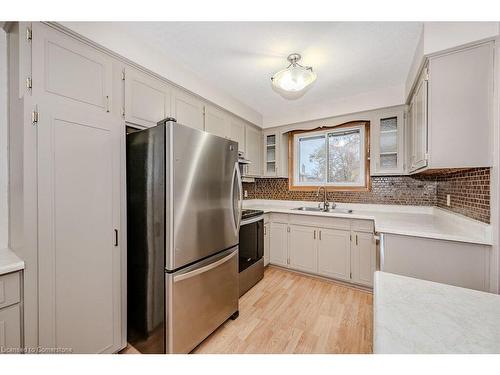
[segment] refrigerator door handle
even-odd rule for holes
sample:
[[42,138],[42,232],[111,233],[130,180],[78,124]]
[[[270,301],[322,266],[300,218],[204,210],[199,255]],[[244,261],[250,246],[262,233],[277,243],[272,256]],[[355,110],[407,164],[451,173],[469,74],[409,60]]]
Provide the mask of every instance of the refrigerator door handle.
[[[235,229],[236,233],[239,233],[241,222],[242,203],[243,199],[242,184],[242,180],[239,167],[239,163],[236,161],[234,169],[232,183],[233,183],[232,190],[232,195],[231,199],[233,207],[233,216]],[[236,209],[234,203],[234,199],[236,184],[238,189],[238,204]],[[234,180],[236,176],[236,181]]]
[[236,251],[232,251],[230,254],[214,262],[200,268],[195,269],[191,271],[177,275],[174,276],[174,283],[180,281],[191,278],[197,275],[210,271],[210,270],[215,268],[231,259],[233,257],[237,255],[239,253]]

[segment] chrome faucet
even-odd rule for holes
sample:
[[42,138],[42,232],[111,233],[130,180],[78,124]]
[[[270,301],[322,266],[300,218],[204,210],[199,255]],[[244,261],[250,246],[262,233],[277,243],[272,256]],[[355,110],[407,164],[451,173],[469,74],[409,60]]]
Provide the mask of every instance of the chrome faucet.
[[[322,188],[324,193],[323,207],[323,211],[328,211],[329,209],[330,204],[329,203],[327,200],[327,193],[326,186],[319,186],[317,192],[317,197],[319,197],[320,191]],[[319,206],[321,206],[321,203],[319,203]]]

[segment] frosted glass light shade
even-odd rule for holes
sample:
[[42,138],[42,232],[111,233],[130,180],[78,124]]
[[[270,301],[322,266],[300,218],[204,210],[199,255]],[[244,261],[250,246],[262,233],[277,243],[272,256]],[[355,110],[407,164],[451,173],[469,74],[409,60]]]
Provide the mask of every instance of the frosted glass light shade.
[[297,63],[300,58],[299,54],[293,54],[288,57],[288,59],[291,63],[287,68],[280,71],[273,75],[271,78],[273,89],[283,96],[288,99],[295,99],[301,97],[315,80],[317,76],[313,71],[311,67],[305,67]]

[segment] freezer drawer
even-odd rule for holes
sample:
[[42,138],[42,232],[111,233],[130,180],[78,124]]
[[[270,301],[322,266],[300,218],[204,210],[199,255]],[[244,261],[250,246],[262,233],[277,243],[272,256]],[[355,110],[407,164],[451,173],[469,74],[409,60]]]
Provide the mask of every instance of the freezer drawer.
[[192,350],[238,310],[238,247],[234,247],[180,271],[166,275],[166,301],[167,305],[166,312],[167,329],[166,336],[166,353],[188,353]]

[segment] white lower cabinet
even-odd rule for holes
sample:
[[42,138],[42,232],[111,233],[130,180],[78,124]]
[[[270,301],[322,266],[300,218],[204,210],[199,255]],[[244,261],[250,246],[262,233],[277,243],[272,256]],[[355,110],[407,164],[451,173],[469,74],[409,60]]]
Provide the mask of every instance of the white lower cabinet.
[[[270,254],[270,263],[276,265],[308,273],[316,274],[369,287],[373,287],[373,277],[376,267],[376,243],[373,231],[373,223],[361,220],[351,220],[349,226],[341,228],[335,228],[335,224],[330,228],[280,222],[273,222],[271,217],[271,222],[267,224],[270,228],[269,248]],[[302,217],[301,222],[308,221]],[[360,227],[363,231],[357,231]]]
[[350,232],[346,230],[328,229],[321,228],[319,231],[318,252],[318,274],[325,276],[343,280],[350,280],[351,261],[350,240]]
[[264,261],[264,266],[267,266],[270,262],[270,223],[265,223],[264,226],[264,257],[263,255]]
[[372,233],[356,232],[352,232],[351,259],[351,280],[356,283],[368,286],[373,286],[373,278],[376,265],[376,255],[374,250],[376,245],[374,237]]
[[270,263],[273,264],[286,267],[288,264],[288,235],[287,230],[289,225],[286,223],[270,222]]
[[316,239],[318,230],[312,227],[297,225],[290,225],[289,242],[289,264],[291,268],[306,272],[317,272],[317,243]]

